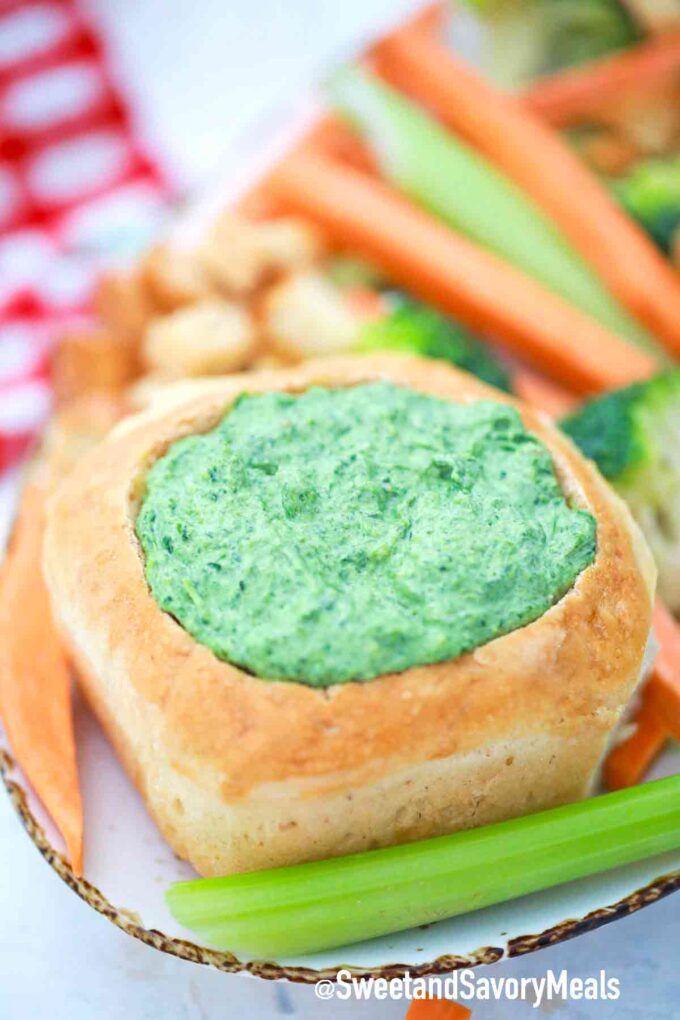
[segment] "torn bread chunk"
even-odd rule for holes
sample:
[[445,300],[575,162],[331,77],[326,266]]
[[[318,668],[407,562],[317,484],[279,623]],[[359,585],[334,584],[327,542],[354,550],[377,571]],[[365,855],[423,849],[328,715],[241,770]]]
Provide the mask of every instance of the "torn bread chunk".
[[303,222],[293,219],[276,220],[266,223],[252,223],[227,211],[221,216],[197,252],[201,265],[214,286],[229,295],[243,295],[251,293],[264,283],[270,282],[278,276],[310,265],[323,253],[320,237],[314,229]]
[[99,329],[82,329],[69,331],[60,337],[54,349],[51,364],[52,381],[57,404],[62,405],[82,396],[95,392],[115,393],[123,389],[134,377],[138,368],[137,354],[124,336]]
[[143,344],[143,354],[147,369],[163,379],[171,379],[228,373],[240,370],[252,360],[257,350],[256,335],[253,321],[246,310],[236,304],[219,299],[212,299],[179,310],[154,320],[146,331]]
[[157,245],[149,251],[142,263],[141,270],[142,276],[159,309],[165,311],[173,311],[181,307],[201,301],[209,297],[213,291],[210,281],[198,258],[190,252],[163,244]]
[[320,356],[349,351],[356,342],[362,325],[362,319],[343,297],[341,291],[319,273],[308,272],[295,275],[272,288],[263,301],[262,326],[266,340],[277,353],[290,360],[296,361],[312,356]]
[[104,273],[100,279],[94,297],[94,310],[104,326],[111,332],[124,338],[132,345],[138,344],[148,323],[157,311],[141,273],[136,270],[117,270]]

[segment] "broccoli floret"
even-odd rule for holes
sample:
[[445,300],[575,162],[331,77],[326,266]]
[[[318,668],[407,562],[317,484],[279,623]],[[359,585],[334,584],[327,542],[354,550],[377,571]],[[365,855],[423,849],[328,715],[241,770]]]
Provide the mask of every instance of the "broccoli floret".
[[402,295],[390,295],[391,310],[387,315],[365,324],[358,343],[358,349],[365,351],[389,349],[447,361],[467,371],[496,388],[511,392],[510,374],[500,360],[483,344],[462,327],[430,307]]
[[644,449],[640,432],[635,426],[635,409],[645,390],[645,384],[640,383],[605,395],[584,405],[580,410],[563,421],[562,427],[588,458],[594,460],[602,474],[613,483],[619,484],[627,468],[633,468],[644,459]]
[[649,544],[658,566],[660,593],[672,610],[680,612],[680,368],[651,379],[605,395],[586,404],[577,412],[562,421],[561,426],[583,452],[596,463],[602,473],[628,503]]
[[545,48],[541,72],[546,73],[601,57],[635,42],[639,35],[628,11],[616,0],[543,0],[535,5],[536,17],[543,19],[545,23]]
[[485,71],[500,85],[507,88],[518,87],[538,75],[544,75],[603,56],[629,45],[640,38],[640,31],[626,6],[617,0],[467,0],[468,5],[477,11],[488,25],[490,38],[482,39],[483,52],[481,56]]
[[640,162],[626,178],[611,184],[612,190],[626,210],[648,233],[665,254],[671,254],[674,234],[680,229],[680,156],[665,160],[659,159]]

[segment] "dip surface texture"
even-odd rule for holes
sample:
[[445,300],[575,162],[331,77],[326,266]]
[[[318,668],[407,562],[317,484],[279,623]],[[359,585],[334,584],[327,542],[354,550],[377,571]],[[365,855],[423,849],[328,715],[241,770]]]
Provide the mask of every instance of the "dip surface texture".
[[595,557],[596,524],[589,512],[569,507],[559,486],[548,450],[526,431],[516,410],[489,400],[461,406],[387,383],[373,383],[338,389],[312,388],[300,395],[276,393],[241,397],[213,431],[179,440],[150,469],[135,528],[144,553],[147,581],[158,604],[213,653],[263,678],[292,680],[321,687],[453,658],[538,618],[571,587],[578,575]]

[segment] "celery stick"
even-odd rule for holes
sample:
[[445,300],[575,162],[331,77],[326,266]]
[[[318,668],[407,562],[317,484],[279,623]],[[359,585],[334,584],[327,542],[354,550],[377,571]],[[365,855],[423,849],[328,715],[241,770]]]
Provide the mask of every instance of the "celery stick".
[[331,103],[365,135],[371,145],[386,179],[445,223],[512,263],[625,339],[657,354],[660,361],[669,362],[650,333],[619,304],[596,274],[554,224],[530,198],[483,157],[402,95],[359,67],[345,67],[327,85]]
[[288,956],[337,947],[474,910],[680,847],[680,775],[630,789],[474,830],[350,856],[261,872],[176,883],[166,893],[167,904],[176,919],[214,945],[255,956]]

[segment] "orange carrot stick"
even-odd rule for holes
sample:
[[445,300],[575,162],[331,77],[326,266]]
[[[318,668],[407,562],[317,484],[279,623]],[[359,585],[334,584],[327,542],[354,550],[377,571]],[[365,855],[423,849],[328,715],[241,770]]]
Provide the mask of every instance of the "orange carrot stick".
[[[316,152],[324,154],[370,174],[378,174],[377,163],[369,148],[363,144],[359,137],[335,116],[328,114],[316,121],[291,147],[287,155],[299,152]],[[277,218],[285,211],[280,200],[276,199],[270,186],[271,171],[262,177],[239,198],[235,205],[235,212],[249,219],[258,220]]]
[[556,127],[563,127],[578,118],[589,114],[596,104],[616,99],[627,90],[639,89],[680,72],[680,33],[660,35],[615,55],[551,75],[533,82],[521,95],[525,107]]
[[401,31],[407,32],[416,31],[436,32],[437,30],[441,29],[446,19],[448,4],[443,0],[438,1],[427,5],[419,10],[402,24]]
[[384,295],[368,286],[355,286],[342,291],[342,295],[349,307],[363,320],[369,321],[381,318],[389,312],[389,304]]
[[616,336],[515,268],[448,229],[371,177],[310,152],[298,152],[285,159],[269,177],[274,198],[282,200],[291,211],[307,216],[325,229],[331,241],[349,248],[377,263],[399,284],[478,331],[497,335],[506,345],[573,389],[584,393],[621,385],[653,374],[656,364],[647,354],[620,341]]
[[605,764],[604,777],[609,789],[618,789],[639,783],[670,735],[680,740],[680,625],[657,597],[653,613],[653,625],[660,647],[652,673],[644,689],[640,708],[635,721],[638,727],[629,738],[611,751]]
[[562,138],[523,105],[519,98],[500,93],[457,59],[430,31],[395,32],[375,47],[375,67],[382,76],[435,112],[442,121],[480,150],[520,186],[552,217],[579,251],[590,261],[622,304],[663,340],[671,351],[680,355],[680,286],[677,275],[643,231],[622,210]]
[[534,406],[555,418],[559,418],[571,411],[577,402],[574,396],[543,376],[523,366],[515,369],[513,373],[513,389],[520,399]]
[[18,520],[0,582],[0,712],[11,748],[32,786],[64,838],[73,869],[78,875],[82,868],[83,817],[77,768],[70,694],[70,677],[67,661],[53,622],[48,596],[41,572],[41,555],[44,520],[45,489],[38,481],[30,481],[22,497]]
[[472,1014],[470,1009],[452,1000],[435,999],[413,1001],[406,1015],[405,1020],[469,1020]]
[[234,204],[234,211],[239,215],[254,221],[259,221],[273,219],[281,216],[284,211],[281,204],[274,201],[266,177],[245,191]]
[[308,151],[320,153],[370,174],[379,175],[378,164],[369,147],[364,144],[357,134],[350,129],[343,121],[329,114],[318,122],[292,151]]
[[[333,115],[328,114],[320,118],[291,148],[291,152],[309,149],[324,152],[369,172],[376,172],[376,164],[367,147]],[[269,175],[265,175],[242,195],[235,205],[235,211],[249,219],[260,220],[281,216],[282,207],[274,198],[268,185]],[[421,31],[433,33],[441,26],[446,14],[446,5],[440,0],[424,7],[402,25],[400,30],[406,35]]]
[[609,790],[616,790],[635,785],[642,781],[646,772],[662,749],[667,739],[668,731],[648,701],[645,692],[642,705],[635,720],[636,728],[632,735],[611,750],[605,762],[603,774],[604,783]]
[[653,626],[660,647],[647,688],[650,707],[665,725],[667,733],[680,741],[680,625],[658,597],[653,612]]

